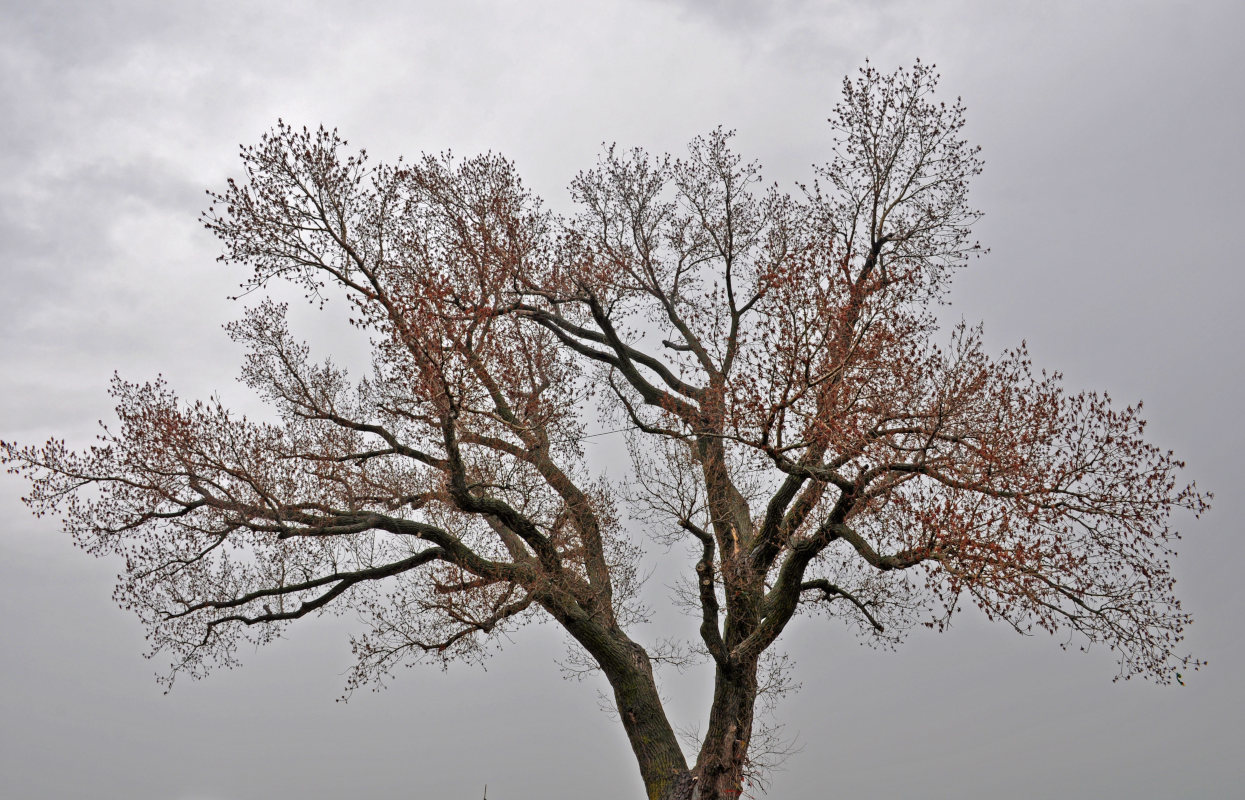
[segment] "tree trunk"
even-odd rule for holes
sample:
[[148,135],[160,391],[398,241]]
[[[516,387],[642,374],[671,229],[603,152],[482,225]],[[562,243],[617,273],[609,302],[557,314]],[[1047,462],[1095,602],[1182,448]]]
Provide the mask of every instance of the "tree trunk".
[[637,647],[642,668],[626,674],[607,675],[614,691],[616,705],[637,761],[649,800],[665,800],[679,795],[673,793],[680,780],[689,774],[684,756],[662,706],[648,660]]
[[711,708],[708,727],[695,768],[697,800],[737,800],[742,793],[745,760],[752,732],[753,717],[758,688],[756,663],[717,668],[713,702]]
[[685,757],[666,715],[657,689],[650,659],[643,648],[631,640],[615,625],[603,626],[583,612],[576,604],[561,605],[550,603],[548,608],[574,638],[595,658],[613,689],[616,707],[634,753],[649,800],[663,800],[678,797],[676,786],[690,775]]

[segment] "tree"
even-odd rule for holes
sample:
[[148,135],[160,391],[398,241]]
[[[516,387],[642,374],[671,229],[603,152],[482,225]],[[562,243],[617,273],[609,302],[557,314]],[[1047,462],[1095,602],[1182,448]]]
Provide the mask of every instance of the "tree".
[[[398,663],[429,656],[447,661],[482,657],[490,637],[533,618],[550,618],[568,632],[580,662],[604,673],[650,798],[737,797],[761,761],[756,708],[775,643],[796,613],[826,613],[887,642],[918,622],[942,630],[965,600],[1023,633],[1041,629],[1116,650],[1122,675],[1167,681],[1196,662],[1176,652],[1187,617],[1172,593],[1173,511],[1204,512],[1208,498],[1176,479],[1182,463],[1144,440],[1140,407],[1116,409],[1105,395],[1064,393],[1057,374],[1034,373],[1023,347],[992,358],[983,352],[980,329],[961,325],[941,335],[931,310],[945,297],[952,274],[978,252],[966,191],[982,162],[963,137],[964,107],[933,100],[937,74],[922,63],[886,76],[867,66],[844,90],[831,119],[839,141],[832,161],[794,195],[761,186],[760,168],[735,154],[723,129],[694,140],[682,160],[611,148],[569,187],[579,213],[566,218],[547,212],[501,156],[456,160],[447,155],[374,167],[333,131],[278,126],[242,153],[245,178],[212,195],[204,223],[224,244],[222,260],[250,267],[249,288],[290,280],[318,302],[343,297],[374,344],[373,374],[357,383],[292,336],[281,303],[260,301],[228,329],[248,349],[242,377],[277,412],[270,422],[247,421],[215,402],[182,402],[164,383],[113,382],[120,425],[83,453],[53,439],[40,449],[3,442],[4,462],[29,476],[35,513],[56,512],[85,549],[126,559],[116,598],[149,626],[153,651],[174,658],[166,680],[234,662],[240,642],[269,642],[289,623],[308,614],[352,609],[371,622],[352,642],[358,659],[349,687],[380,680]],[[689,763],[661,704],[653,662],[668,655],[636,642],[638,568],[653,543],[686,545],[688,582],[677,598],[693,610],[698,634],[675,654],[704,656],[715,671],[705,733]],[[594,407],[628,438],[635,478],[625,487],[592,476],[581,448]],[[620,522],[623,500],[648,537],[632,541]]]

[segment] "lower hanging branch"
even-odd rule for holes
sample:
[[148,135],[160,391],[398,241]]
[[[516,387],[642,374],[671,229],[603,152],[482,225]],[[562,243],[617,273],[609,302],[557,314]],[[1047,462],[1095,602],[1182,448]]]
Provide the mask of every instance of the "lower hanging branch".
[[880,633],[884,632],[884,627],[870,612],[867,605],[851,593],[825,579],[816,579],[803,582],[800,586],[800,591],[820,591],[823,595],[822,599],[829,602],[842,597],[854,605],[868,621],[875,630]]

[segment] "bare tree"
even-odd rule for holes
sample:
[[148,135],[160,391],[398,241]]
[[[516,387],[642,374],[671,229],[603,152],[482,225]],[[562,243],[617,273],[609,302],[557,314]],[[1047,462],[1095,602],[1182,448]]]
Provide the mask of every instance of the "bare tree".
[[[58,514],[87,551],[125,557],[117,599],[148,625],[154,652],[173,655],[171,677],[233,662],[240,642],[268,642],[295,618],[349,607],[371,622],[353,641],[358,660],[349,685],[376,680],[410,658],[480,658],[489,638],[534,616],[555,620],[608,681],[650,799],[739,796],[761,747],[755,707],[766,682],[760,665],[796,613],[825,613],[886,639],[918,623],[941,629],[965,599],[1022,632],[1043,628],[1116,650],[1122,676],[1144,675],[1165,683],[1193,662],[1176,651],[1187,618],[1172,593],[1173,510],[1205,511],[1206,497],[1176,479],[1182,463],[1144,440],[1139,408],[1114,408],[1105,395],[1064,393],[1057,375],[1035,374],[1023,348],[988,357],[972,326],[940,334],[930,309],[945,297],[951,275],[977,252],[967,191],[982,162],[963,136],[963,106],[935,101],[936,73],[921,63],[885,76],[868,67],[849,81],[830,121],[839,137],[834,159],[793,196],[762,185],[760,168],[735,154],[723,129],[693,141],[682,159],[611,149],[570,184],[578,215],[565,219],[544,210],[501,156],[430,157],[374,167],[334,132],[278,126],[242,154],[246,177],[215,194],[204,222],[224,243],[223,261],[249,266],[253,288],[281,279],[303,286],[312,298],[344,297],[375,345],[372,375],[356,382],[290,335],[283,305],[262,301],[228,329],[248,350],[242,376],[280,415],[272,424],[245,420],[215,402],[182,402],[163,383],[114,383],[119,425],[82,453],[54,440],[39,449],[3,443],[4,462],[32,479],[31,508]],[[694,762],[687,761],[657,693],[653,650],[635,640],[637,571],[648,549],[623,535],[618,504],[624,497],[652,540],[690,544],[685,600],[699,625],[690,647],[712,661],[715,688]],[[628,492],[592,475],[580,449],[593,407],[624,423],[637,470]]]

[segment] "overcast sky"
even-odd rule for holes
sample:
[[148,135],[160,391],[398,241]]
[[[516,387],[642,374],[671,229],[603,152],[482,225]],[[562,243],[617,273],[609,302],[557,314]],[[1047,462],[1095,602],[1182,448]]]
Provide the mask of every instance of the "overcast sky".
[[[1046,635],[1028,639],[965,614],[948,634],[916,633],[896,653],[860,649],[849,631],[810,619],[783,636],[804,688],[778,709],[802,749],[774,777],[770,798],[1232,797],[1245,780],[1245,611],[1241,589],[1245,381],[1241,251],[1245,126],[1245,6],[1238,2],[846,2],[731,0],[342,3],[0,1],[0,438],[31,442],[57,434],[81,446],[112,410],[105,389],[113,371],[138,381],[162,373],[184,397],[218,394],[242,409],[252,402],[235,380],[240,354],[219,328],[240,311],[226,297],[244,275],[214,263],[218,245],[196,220],[209,189],[238,172],[237,151],[277,121],[334,127],[382,160],[449,148],[464,155],[490,149],[507,154],[554,209],[566,208],[565,185],[609,141],[673,152],[719,123],[738,130],[737,147],[766,165],[766,176],[788,186],[830,155],[827,118],[843,77],[869,59],[885,72],[918,58],[939,65],[945,95],[963,95],[987,165],[972,194],[984,214],[977,235],[993,251],[958,277],[946,319],[982,320],[993,351],[1027,340],[1037,366],[1063,370],[1071,387],[1103,389],[1124,403],[1144,398],[1150,438],[1188,461],[1188,475],[1217,497],[1203,521],[1185,520],[1177,589],[1196,620],[1186,644],[1211,664],[1181,688],[1110,682],[1116,668],[1109,652],[1065,653]],[[415,667],[384,692],[337,703],[349,664],[350,618],[302,621],[285,640],[245,657],[246,666],[160,694],[138,624],[109,600],[116,564],[74,551],[54,520],[33,520],[18,501],[22,484],[6,475],[0,485],[0,795],[11,798],[217,800],[423,797],[508,800],[566,797],[637,798],[642,788],[620,724],[597,709],[598,682],[563,680],[561,636],[551,628],[523,628],[486,669]],[[678,725],[701,725],[708,685],[705,671],[664,678]],[[313,345],[358,359],[359,342],[307,310],[296,315]],[[597,466],[619,475],[618,450],[602,445]],[[650,580],[651,602],[662,603],[666,588]]]

